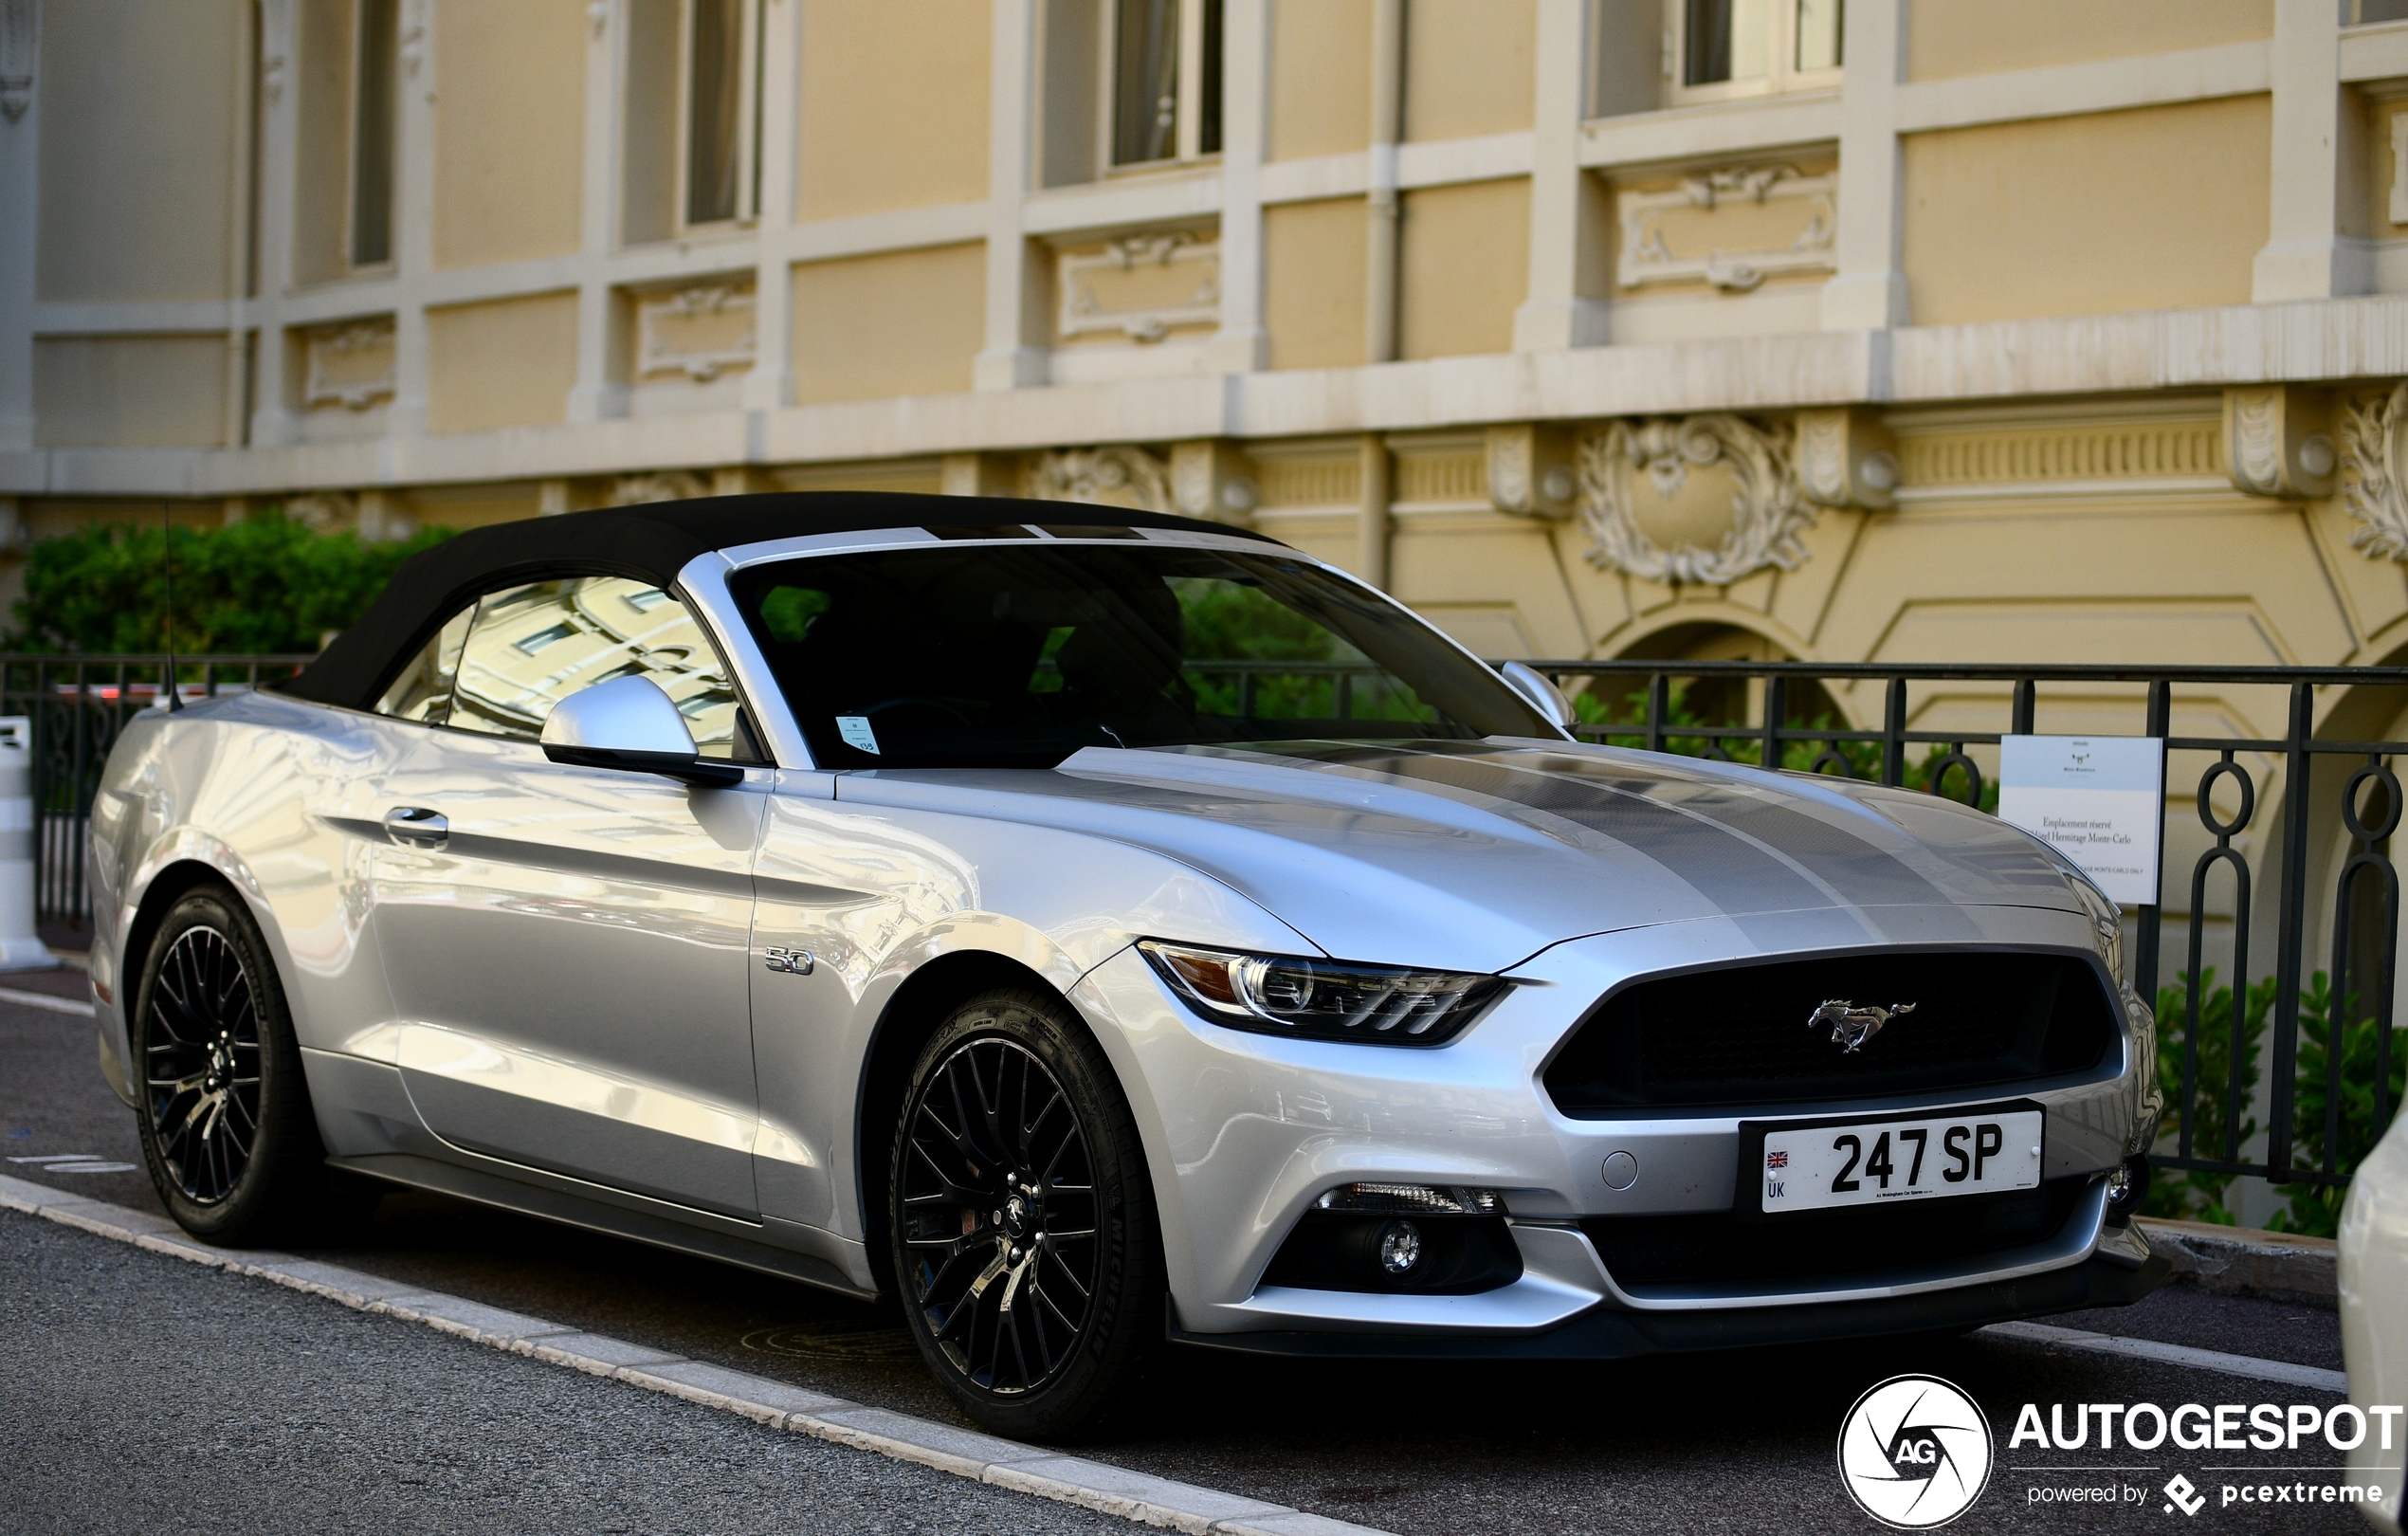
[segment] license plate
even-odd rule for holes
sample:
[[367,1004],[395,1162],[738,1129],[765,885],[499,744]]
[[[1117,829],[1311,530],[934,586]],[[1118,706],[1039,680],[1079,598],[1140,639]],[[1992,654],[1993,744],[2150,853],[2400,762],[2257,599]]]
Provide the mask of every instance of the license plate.
[[1919,1119],[1766,1127],[1760,1149],[1761,1212],[1771,1214],[2030,1189],[2040,1182],[2043,1114],[2035,1109],[1986,1113],[1971,1112]]

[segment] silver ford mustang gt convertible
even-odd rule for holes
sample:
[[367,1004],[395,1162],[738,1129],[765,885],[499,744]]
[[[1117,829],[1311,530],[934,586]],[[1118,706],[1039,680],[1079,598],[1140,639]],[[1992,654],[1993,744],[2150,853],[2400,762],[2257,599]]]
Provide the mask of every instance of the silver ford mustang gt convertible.
[[1563,696],[1525,667],[1492,668],[1371,587],[1269,539],[1205,521],[1053,503],[846,494],[748,497],[578,514],[466,532],[407,563],[375,606],[291,685],[139,717],[117,742],[90,823],[100,1053],[169,1209],[193,1234],[242,1244],[392,1184],[439,1191],[900,1304],[930,1367],[979,1421],[1008,1435],[1064,1437],[1095,1426],[1167,1342],[1304,1356],[1590,1358],[1926,1330],[2136,1300],[2164,1272],[2132,1225],[2158,1113],[2149,1016],[2122,981],[2116,908],[2036,840],[1954,803],[1893,789],[1577,743]]

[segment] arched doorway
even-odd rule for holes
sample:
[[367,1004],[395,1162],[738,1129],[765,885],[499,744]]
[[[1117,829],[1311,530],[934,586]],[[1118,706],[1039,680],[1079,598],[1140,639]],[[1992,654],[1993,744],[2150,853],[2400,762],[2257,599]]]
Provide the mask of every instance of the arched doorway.
[[[1673,751],[1757,763],[1761,743],[1740,737],[1686,734],[1681,730],[1747,732],[1762,729],[1768,691],[1762,677],[1671,673],[1667,719]],[[1786,662],[1797,659],[1772,638],[1728,621],[1700,620],[1672,625],[1645,635],[1621,649],[1614,659],[1687,662]],[[1832,694],[1819,681],[1792,679],[1784,686],[1783,724],[1796,727],[1846,729],[1852,723]],[[1648,714],[1647,689],[1641,682],[1599,678],[1591,683],[1584,717],[1644,726]],[[1784,750],[1782,766],[1805,769],[1818,757],[1814,743],[1791,742]]]

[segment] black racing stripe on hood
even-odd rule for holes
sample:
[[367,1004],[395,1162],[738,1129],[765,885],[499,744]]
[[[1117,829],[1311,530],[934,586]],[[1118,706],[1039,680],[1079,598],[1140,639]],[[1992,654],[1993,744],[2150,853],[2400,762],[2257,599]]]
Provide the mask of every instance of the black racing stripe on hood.
[[[1431,750],[1321,745],[1286,755],[1465,789],[1561,818],[1624,843],[1678,874],[1726,913],[1827,906],[1833,899],[1862,906],[1914,905],[1954,910],[1950,896],[1895,855],[1837,826],[1743,787],[1532,751],[1505,758],[1484,742],[1431,742]],[[1700,842],[1700,820],[1735,835]]]
[[1492,759],[1392,750],[1309,753],[1315,759],[1468,791],[1560,818],[1610,838],[1651,859],[1697,889],[1715,907],[1724,912],[1828,906],[1833,894],[1800,874],[1795,867],[1739,836],[1702,838],[1698,818],[1635,793],[1617,793],[1603,786],[1512,768]]
[[[1669,789],[1677,783],[1678,804],[1800,859],[1851,902],[1862,905],[1954,905],[1947,893],[1897,855],[1838,825],[1770,796],[1735,786],[1655,779]],[[1541,759],[1548,772],[1593,779],[1605,777],[1594,760],[1551,757]]]

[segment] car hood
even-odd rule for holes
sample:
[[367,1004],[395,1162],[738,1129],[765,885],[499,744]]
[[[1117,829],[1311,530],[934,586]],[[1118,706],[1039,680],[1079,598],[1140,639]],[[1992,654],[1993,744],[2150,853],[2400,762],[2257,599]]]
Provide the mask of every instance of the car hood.
[[1168,855],[1237,889],[1337,958],[1496,972],[1566,939],[1652,924],[1722,919],[1763,951],[1848,942],[1976,941],[1982,931],[1968,907],[2005,905],[2083,911],[2054,859],[2025,832],[1949,800],[1877,786],[1649,753],[1545,741],[1493,739],[1480,741],[1254,743],[1244,748],[1085,749],[1052,770],[885,770],[841,776],[839,800],[947,811],[1106,836]]

